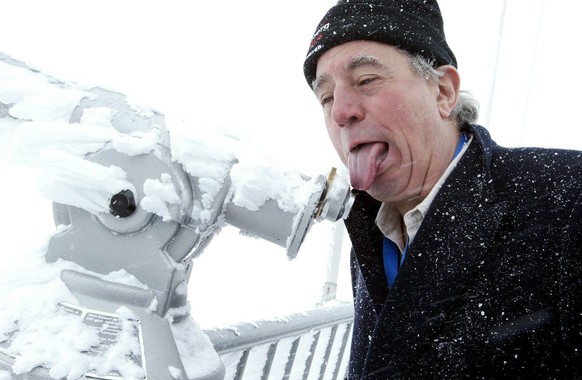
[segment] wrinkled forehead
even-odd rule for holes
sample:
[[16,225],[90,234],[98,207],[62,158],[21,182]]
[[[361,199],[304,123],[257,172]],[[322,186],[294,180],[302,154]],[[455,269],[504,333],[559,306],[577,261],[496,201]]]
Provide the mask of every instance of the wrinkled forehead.
[[386,44],[368,41],[352,41],[333,48],[324,53],[319,59],[315,78],[311,85],[314,93],[323,85],[330,81],[332,73],[336,73],[348,75],[353,71],[362,67],[372,67],[378,69],[389,69],[397,64],[397,62],[407,58],[408,54],[399,49]]

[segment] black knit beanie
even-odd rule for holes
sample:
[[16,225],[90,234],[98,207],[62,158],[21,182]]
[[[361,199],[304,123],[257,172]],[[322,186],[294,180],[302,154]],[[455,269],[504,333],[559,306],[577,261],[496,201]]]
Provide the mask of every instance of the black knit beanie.
[[337,4],[330,9],[319,24],[313,37],[304,64],[304,75],[310,87],[316,75],[317,62],[323,53],[336,46],[349,41],[364,40],[381,42],[400,48],[414,55],[418,54],[430,60],[434,60],[436,66],[447,65],[457,66],[456,58],[446,42],[440,8],[435,0],[339,0]]

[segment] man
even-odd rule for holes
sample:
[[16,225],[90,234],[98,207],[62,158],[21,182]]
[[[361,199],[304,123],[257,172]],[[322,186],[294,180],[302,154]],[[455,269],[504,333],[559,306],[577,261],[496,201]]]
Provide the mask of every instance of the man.
[[340,2],[328,11],[315,32],[303,67],[306,78],[321,103],[330,139],[348,169],[357,198],[346,224],[353,246],[351,258],[355,316],[349,371],[349,379],[452,378],[566,379],[582,377],[582,152],[529,148],[510,149],[497,146],[485,129],[473,124],[477,114],[475,104],[461,91],[456,59],[445,39],[440,11],[436,0],[353,0]]

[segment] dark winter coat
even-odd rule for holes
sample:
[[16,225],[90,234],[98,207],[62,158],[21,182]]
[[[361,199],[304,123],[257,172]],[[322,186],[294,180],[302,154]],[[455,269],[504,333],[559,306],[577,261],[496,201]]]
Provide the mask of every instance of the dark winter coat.
[[413,242],[408,248],[406,258],[392,288],[388,290],[382,264],[382,235],[374,222],[380,204],[364,193],[359,194],[346,224],[352,241],[352,271],[355,302],[355,316],[349,373],[351,379],[566,379],[582,377],[582,152],[531,148],[503,148],[494,143],[485,129],[477,126],[465,126],[474,137],[472,143],[434,200]]

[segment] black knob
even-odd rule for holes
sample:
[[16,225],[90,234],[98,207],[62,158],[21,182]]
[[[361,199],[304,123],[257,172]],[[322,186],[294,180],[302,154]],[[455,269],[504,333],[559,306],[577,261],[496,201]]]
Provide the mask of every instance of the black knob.
[[109,205],[111,214],[117,217],[122,218],[128,217],[134,213],[136,209],[135,198],[133,193],[129,190],[123,190],[112,197]]

